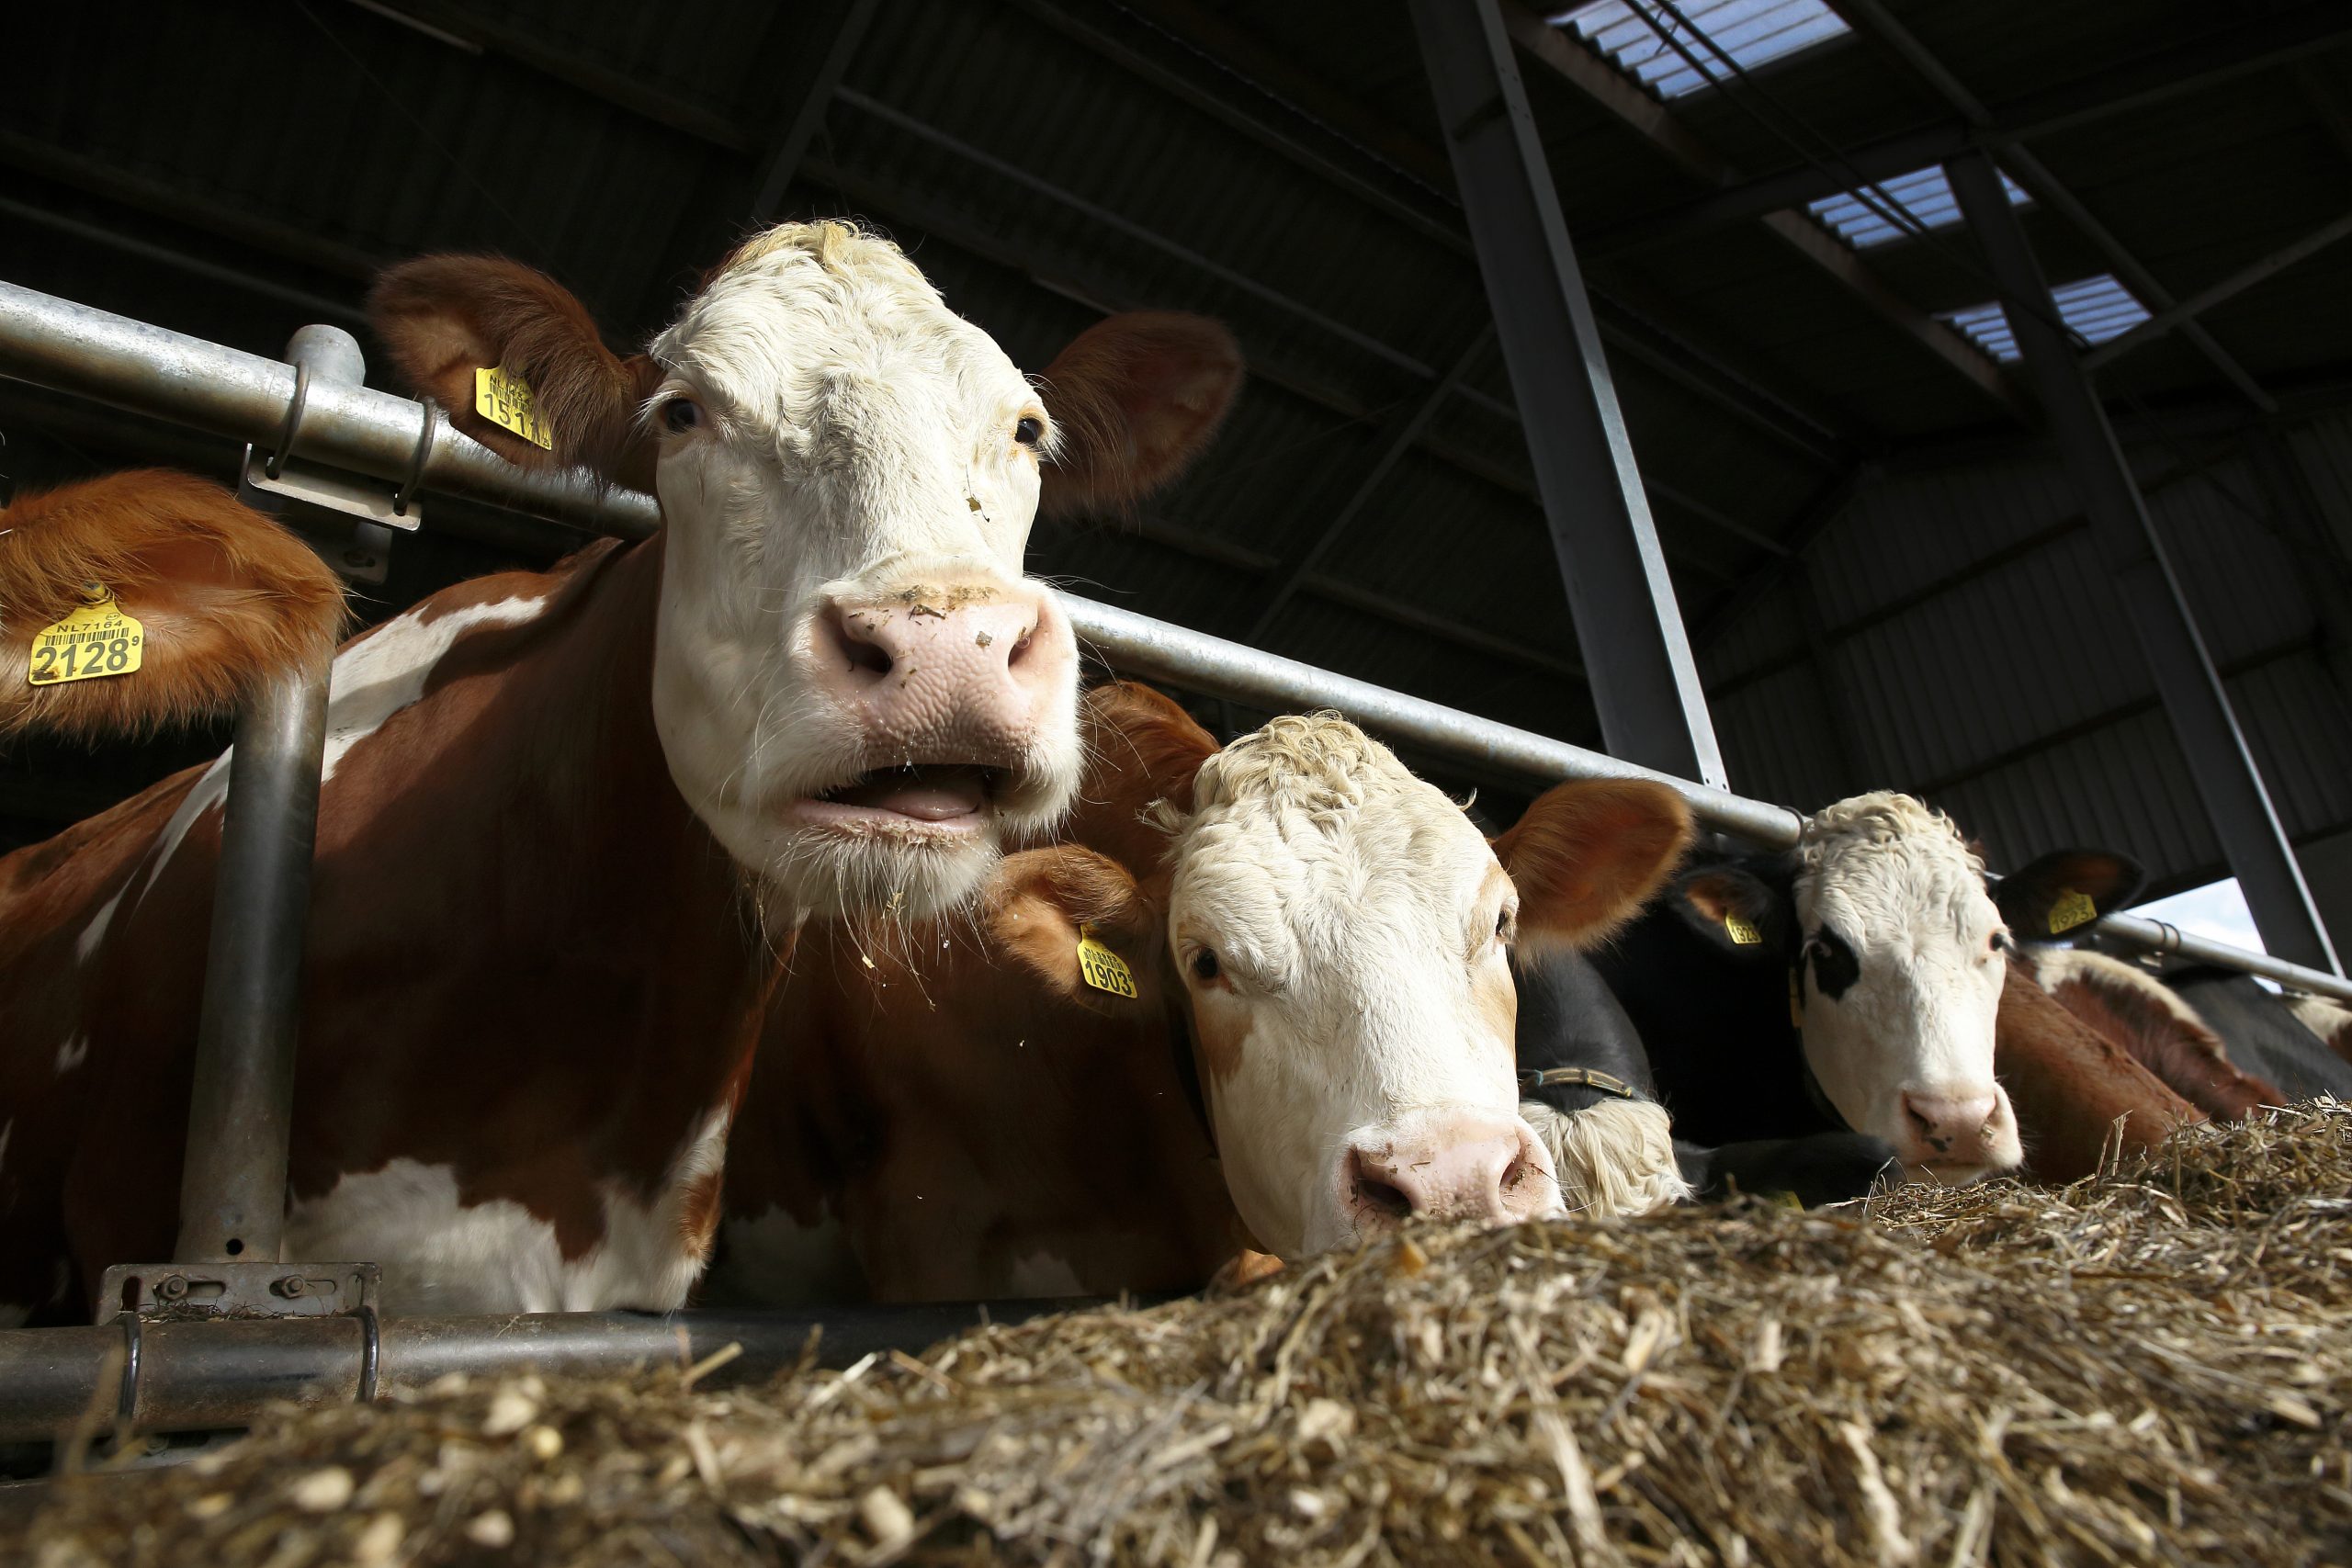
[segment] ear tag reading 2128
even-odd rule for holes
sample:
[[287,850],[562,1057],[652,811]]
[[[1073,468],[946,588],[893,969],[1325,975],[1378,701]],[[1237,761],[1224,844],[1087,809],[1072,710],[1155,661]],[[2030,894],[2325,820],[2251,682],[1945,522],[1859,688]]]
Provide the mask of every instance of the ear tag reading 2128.
[[2098,917],[2096,904],[2089,897],[2078,891],[2065,890],[2052,902],[2047,922],[2049,934],[2056,935],[2095,920]]
[[482,417],[544,449],[552,451],[553,433],[537,412],[533,389],[522,377],[500,368],[476,368],[475,409]]
[[1087,984],[1093,988],[1132,999],[1138,996],[1130,969],[1121,957],[1096,941],[1090,927],[1080,927],[1078,951],[1082,975]]
[[35,633],[29,650],[28,683],[41,686],[135,672],[140,669],[143,649],[143,626],[119,607],[110,590],[94,585],[82,606]]

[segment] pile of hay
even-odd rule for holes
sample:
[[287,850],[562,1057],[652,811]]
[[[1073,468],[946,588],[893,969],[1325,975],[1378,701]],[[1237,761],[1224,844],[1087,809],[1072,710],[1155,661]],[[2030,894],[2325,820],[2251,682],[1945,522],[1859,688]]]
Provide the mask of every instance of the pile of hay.
[[1313,1264],[1238,1296],[978,1330],[914,1357],[797,1375],[761,1391],[696,1388],[674,1371],[623,1382],[472,1382],[400,1404],[290,1416],[233,1449],[149,1482],[66,1481],[35,1528],[39,1568],[99,1563],[763,1563],[787,1560],[1220,1563],[2292,1562],[2352,1556],[2352,1111],[2324,1106],[2182,1135],[2150,1158],[2057,1193],[2007,1185],[1896,1194],[1864,1212],[1685,1211],[1635,1224],[1540,1224],[1498,1234],[1433,1232]]

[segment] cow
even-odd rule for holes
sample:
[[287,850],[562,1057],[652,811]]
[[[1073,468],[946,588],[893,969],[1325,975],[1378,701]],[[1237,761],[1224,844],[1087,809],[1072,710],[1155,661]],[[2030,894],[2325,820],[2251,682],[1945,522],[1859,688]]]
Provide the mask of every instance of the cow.
[[2296,994],[2288,997],[2288,1006],[2296,1018],[2342,1060],[2352,1064],[2352,1010],[2335,1000],[2314,996]]
[[1589,959],[1578,952],[1566,950],[1515,956],[1513,966],[1519,1002],[1517,1054],[1525,1116],[1554,1154],[1556,1166],[1592,1172],[1586,1183],[1589,1207],[1600,1215],[1642,1213],[1681,1201],[1725,1199],[1737,1194],[1789,1197],[1808,1207],[1863,1198],[1900,1167],[1892,1145],[1866,1134],[1835,1131],[1713,1146],[1672,1137],[1645,1047],[1629,1017]]
[[1982,862],[1948,818],[1906,795],[1881,792],[1838,803],[1806,818],[1795,849],[1781,854],[1702,851],[1678,872],[1657,904],[1593,959],[1645,1042],[1659,1091],[1683,1137],[1713,1145],[1840,1131],[1863,1133],[1894,1147],[1910,1177],[1955,1184],[2018,1168],[2022,1156],[2016,1114],[1995,1073],[1996,1021],[2007,971],[2004,924],[1985,889]]
[[[1206,443],[1239,384],[1239,360],[1224,329],[1192,317],[1113,317],[1087,330],[1033,383],[885,240],[831,221],[767,229],[723,260],[644,354],[614,355],[582,304],[548,277],[503,259],[435,256],[390,269],[370,308],[395,369],[465,430],[522,464],[573,465],[656,491],[663,526],[642,543],[597,542],[545,573],[503,573],[439,592],[335,654],[306,949],[284,1258],[379,1261],[388,1312],[678,1307],[707,1257],[729,1122],[801,923],[811,915],[910,923],[961,907],[990,876],[1009,839],[1043,832],[1069,806],[1080,773],[1075,640],[1049,590],[1022,575],[1024,541],[1039,505],[1112,504],[1168,480]],[[60,1314],[112,1263],[170,1257],[227,757],[0,865],[0,1067],[19,1086],[0,1303]],[[481,373],[530,390],[546,448],[475,412]]]
[[1507,950],[1571,949],[1599,940],[1649,893],[1688,839],[1688,813],[1671,791],[1646,782],[1572,783],[1548,793],[1490,847],[1464,813],[1359,729],[1331,715],[1283,717],[1223,749],[1163,695],[1119,682],[1088,694],[1085,731],[1092,764],[1063,842],[1009,857],[977,923],[879,947],[851,928],[810,931],[734,1134],[723,1249],[711,1296],[735,1303],[1192,1289],[1241,1247],[1287,1258],[1389,1231],[1411,1214],[1500,1222],[1588,1206],[1613,1178],[1555,1161],[1522,1115],[1513,1056],[1514,994]]
[[2023,964],[2010,961],[1998,1001],[1996,1066],[2024,1134],[2028,1173],[2043,1181],[2065,1183],[2095,1173],[2112,1155],[2144,1152],[2178,1129],[2208,1119],[2115,1040],[2086,1024],[2033,978]]

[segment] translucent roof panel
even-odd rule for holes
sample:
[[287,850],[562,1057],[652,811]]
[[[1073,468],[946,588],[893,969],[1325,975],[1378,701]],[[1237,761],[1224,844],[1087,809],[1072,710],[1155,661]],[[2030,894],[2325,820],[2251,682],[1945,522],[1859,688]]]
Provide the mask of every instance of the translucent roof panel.
[[[1679,0],[1675,7],[1702,37],[1691,37],[1651,0],[1589,0],[1553,12],[1553,24],[1570,27],[1662,97],[1671,99],[1699,90],[1731,74],[1709,42],[1745,69],[1783,57],[1851,30],[1824,0]],[[1659,38],[1658,28],[1676,39],[1701,69]]]
[[[1853,246],[1864,249],[1913,233],[1893,220],[1887,209],[1890,206],[1908,215],[1923,231],[1960,222],[1961,213],[1945,173],[1939,164],[1880,182],[1866,194],[1850,191],[1810,202],[1809,210]],[[2012,206],[2029,205],[2029,196],[2004,173],[2001,179]]]
[[[2105,274],[2052,288],[2052,293],[2064,322],[2093,346],[2119,336],[2149,318],[2150,312],[2112,275]],[[1943,318],[1999,360],[2015,361],[2021,357],[2009,324],[1998,302],[1989,302],[1944,314]]]

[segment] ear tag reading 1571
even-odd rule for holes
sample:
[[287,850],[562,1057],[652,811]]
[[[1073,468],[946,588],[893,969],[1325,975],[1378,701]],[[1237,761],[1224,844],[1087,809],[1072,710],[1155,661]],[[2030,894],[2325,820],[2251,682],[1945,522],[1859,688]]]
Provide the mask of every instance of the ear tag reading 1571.
[[140,670],[143,649],[143,626],[119,607],[110,591],[98,587],[81,607],[35,633],[29,650],[28,682],[37,687],[130,673]]
[[1758,928],[1736,915],[1725,914],[1723,923],[1727,935],[1735,945],[1758,945],[1764,940]]
[[1091,928],[1080,927],[1078,953],[1084,980],[1093,988],[1132,999],[1138,996],[1130,969],[1121,957],[1095,940]]
[[550,452],[553,446],[552,432],[539,414],[532,389],[523,378],[501,368],[476,368],[475,408],[481,416]]
[[2049,912],[2047,923],[2049,934],[2055,935],[2088,923],[2098,918],[2095,902],[2087,896],[2078,891],[2065,890],[2053,902]]

